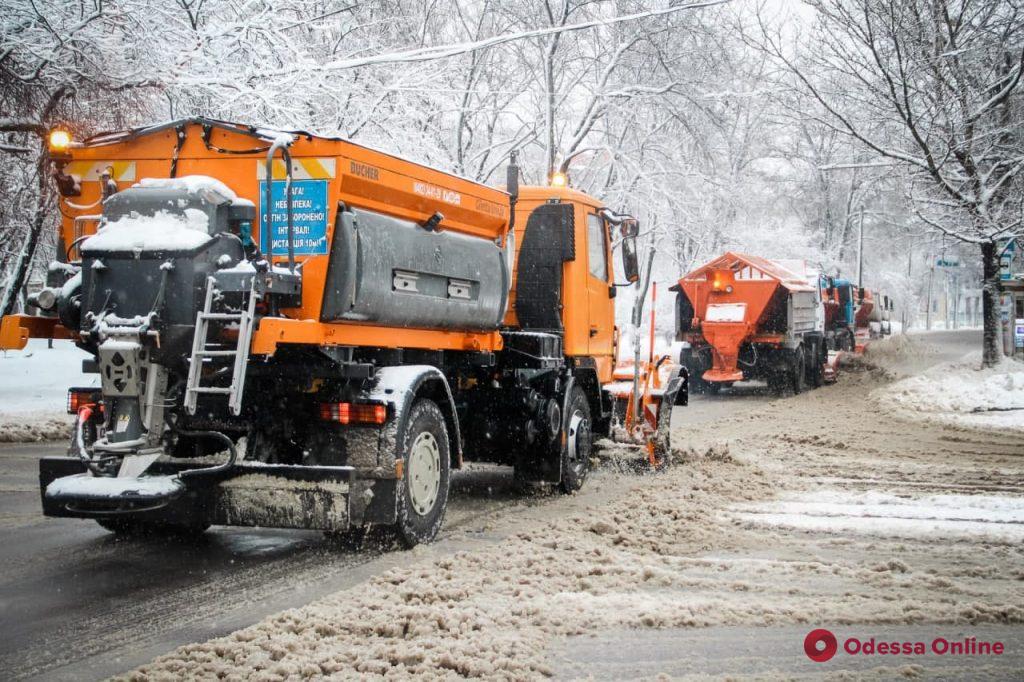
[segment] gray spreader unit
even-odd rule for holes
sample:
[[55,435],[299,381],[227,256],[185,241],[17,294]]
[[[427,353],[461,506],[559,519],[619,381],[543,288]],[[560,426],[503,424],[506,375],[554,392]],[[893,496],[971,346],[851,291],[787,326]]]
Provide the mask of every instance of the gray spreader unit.
[[361,209],[339,210],[331,249],[322,314],[322,321],[349,321],[403,327],[484,331],[496,329],[504,316],[510,281],[504,251],[491,240],[448,231],[441,227],[435,231],[412,222]]

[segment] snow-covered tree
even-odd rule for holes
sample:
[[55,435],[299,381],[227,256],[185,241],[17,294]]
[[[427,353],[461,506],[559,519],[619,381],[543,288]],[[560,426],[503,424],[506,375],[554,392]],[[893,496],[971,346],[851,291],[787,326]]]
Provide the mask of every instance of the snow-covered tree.
[[908,193],[920,220],[939,232],[977,247],[983,264],[984,364],[994,365],[1001,355],[998,338],[999,312],[998,244],[1024,232],[1024,92],[1021,81],[1024,64],[1024,8],[1015,2],[990,2],[983,0],[809,0],[817,21],[799,56],[794,56],[777,34],[765,30],[765,47],[791,71],[817,104],[815,121],[857,142],[861,147],[906,172]]

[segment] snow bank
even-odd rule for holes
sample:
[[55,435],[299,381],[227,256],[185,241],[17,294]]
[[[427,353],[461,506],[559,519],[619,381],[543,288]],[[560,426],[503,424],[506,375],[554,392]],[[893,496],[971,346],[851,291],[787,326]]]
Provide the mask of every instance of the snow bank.
[[914,415],[956,423],[1024,430],[1024,364],[1007,358],[995,367],[980,369],[981,357],[980,352],[969,354],[959,361],[939,364],[916,376],[907,378],[877,390],[873,396],[881,405]]
[[152,216],[143,216],[136,213],[104,224],[95,235],[84,241],[81,248],[83,252],[100,251],[128,252],[138,250],[193,250],[214,239],[208,232],[209,222],[207,214],[199,209],[185,208],[182,215],[161,210]]
[[30,339],[24,350],[0,352],[0,442],[19,442],[66,438],[69,434],[73,419],[66,411],[67,389],[72,386],[98,386],[98,376],[81,374],[82,360],[90,357],[69,341],[55,339],[52,350],[44,339]]

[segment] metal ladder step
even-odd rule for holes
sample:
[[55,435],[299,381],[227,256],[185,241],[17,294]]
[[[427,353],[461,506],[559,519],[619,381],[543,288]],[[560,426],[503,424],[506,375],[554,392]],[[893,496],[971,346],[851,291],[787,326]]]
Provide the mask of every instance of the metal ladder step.
[[234,313],[208,313],[204,312],[200,314],[200,318],[204,320],[231,320],[240,321],[244,318],[242,314]]
[[[256,294],[254,289],[250,289],[245,311],[238,313],[212,312],[216,280],[209,276],[203,309],[197,315],[192,351],[189,362],[189,371],[187,379],[184,406],[189,414],[195,414],[199,394],[227,395],[229,412],[234,415],[240,414],[250,345],[255,316]],[[202,385],[204,358],[234,357],[230,387]],[[238,321],[238,330],[235,349],[224,349],[222,343],[211,343],[209,336],[209,325],[210,321]]]

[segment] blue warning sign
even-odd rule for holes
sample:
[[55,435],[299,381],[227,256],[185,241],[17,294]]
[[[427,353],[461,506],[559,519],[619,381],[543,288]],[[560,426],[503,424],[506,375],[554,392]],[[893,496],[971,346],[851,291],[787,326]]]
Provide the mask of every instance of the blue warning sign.
[[[327,180],[294,180],[291,184],[293,237],[294,251],[295,255],[324,255],[328,252],[327,235],[328,214],[327,201]],[[287,209],[284,180],[275,180],[272,184],[272,200],[271,235],[273,256],[286,256],[288,252]],[[266,186],[265,181],[260,183],[260,231],[261,249],[266,253],[266,245],[262,243],[265,232],[265,217],[263,207],[265,199]]]

